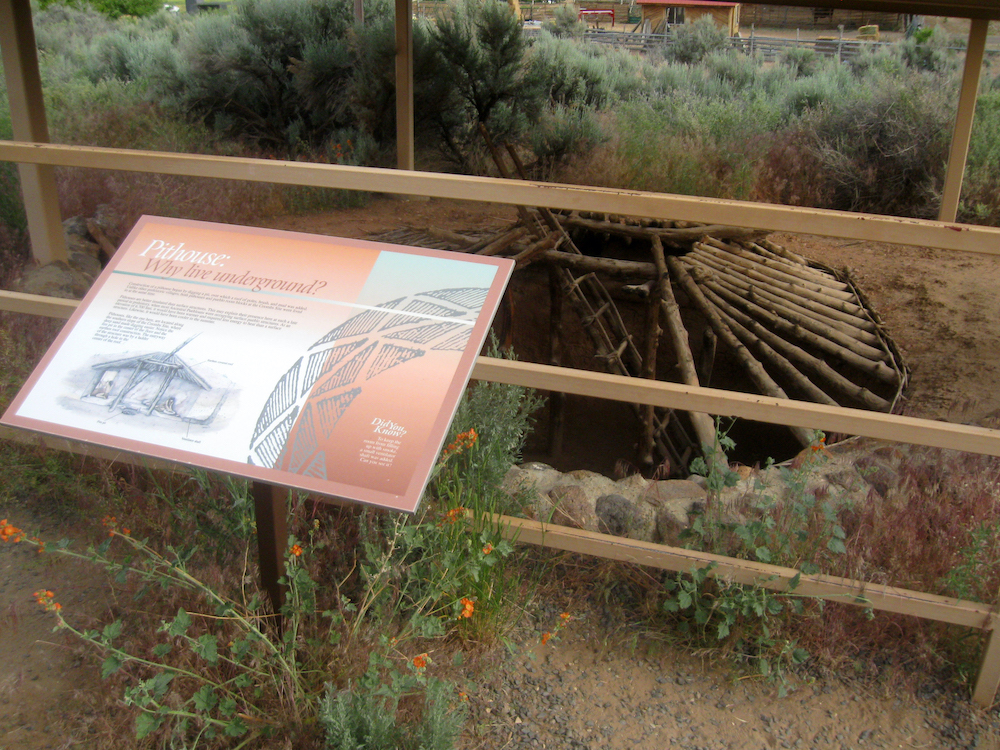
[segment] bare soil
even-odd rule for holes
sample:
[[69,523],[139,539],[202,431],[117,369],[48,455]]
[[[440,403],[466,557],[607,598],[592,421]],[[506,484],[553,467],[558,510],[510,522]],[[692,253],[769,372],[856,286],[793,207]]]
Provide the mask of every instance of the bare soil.
[[[899,691],[832,677],[801,681],[790,697],[778,698],[773,685],[735,675],[731,668],[672,648],[661,634],[634,630],[612,621],[599,609],[578,612],[557,641],[532,647],[494,674],[472,698],[474,728],[471,747],[622,748],[1000,748],[996,713],[973,710],[962,690],[944,690],[930,678],[915,677],[916,690]],[[883,319],[913,371],[905,411],[914,416],[978,423],[1000,410],[1000,328],[995,323],[999,313],[1000,257],[802,236],[771,235],[781,245],[833,267],[847,267]],[[50,633],[51,620],[33,602],[32,592],[58,585],[60,601],[84,619],[103,617],[111,603],[103,578],[93,570],[50,555],[39,557],[23,545],[0,545],[0,750],[85,747],[95,722],[86,696],[101,689],[98,667],[62,635]],[[366,208],[337,210],[314,216],[285,216],[267,223],[274,228],[358,238],[401,227],[435,227],[461,231],[499,229],[516,219],[513,207],[455,201],[376,198]],[[563,455],[570,468],[606,468],[609,455],[628,455],[628,447],[614,446],[622,431],[602,420],[618,418],[613,410],[569,426],[567,431],[587,435],[597,447]],[[73,536],[81,524],[70,513],[26,498],[16,498],[0,510],[0,517],[49,537]],[[553,618],[574,600],[543,605]]]

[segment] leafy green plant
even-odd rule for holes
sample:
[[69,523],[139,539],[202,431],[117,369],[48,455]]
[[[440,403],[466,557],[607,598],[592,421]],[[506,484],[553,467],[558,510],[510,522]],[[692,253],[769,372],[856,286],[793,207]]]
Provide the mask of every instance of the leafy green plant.
[[667,58],[675,62],[691,65],[699,63],[710,54],[721,50],[726,46],[727,38],[725,30],[721,27],[716,25],[714,19],[706,15],[693,22],[675,26],[671,32],[672,39],[666,50]]
[[[321,703],[318,718],[325,730],[327,746],[334,750],[446,750],[455,747],[466,716],[463,703],[456,701],[454,686],[443,680],[425,675],[428,657],[422,653],[407,663],[407,672],[402,673],[385,659],[373,658],[368,671],[355,689],[349,688],[337,691],[330,686]],[[408,725],[402,724],[398,719],[400,701],[415,695],[421,696],[423,704],[419,720]]]
[[809,657],[808,652],[798,647],[795,642],[783,639],[772,631],[779,617],[788,609],[797,616],[805,613],[802,600],[794,596],[794,584],[783,594],[776,594],[762,587],[746,586],[711,577],[714,564],[693,569],[688,576],[678,574],[664,583],[669,594],[662,605],[666,612],[682,616],[681,631],[701,643],[731,642],[732,651],[739,661],[749,663],[760,676],[777,683],[780,698],[790,690],[786,668],[804,663]]
[[691,470],[704,476],[709,494],[705,507],[682,536],[686,547],[759,562],[794,567],[800,571],[784,592],[773,592],[762,587],[739,584],[714,575],[715,564],[692,570],[689,576],[679,573],[665,583],[668,593],[663,610],[682,617],[682,631],[700,642],[725,642],[738,659],[751,663],[759,674],[777,682],[781,693],[788,691],[787,668],[804,662],[809,654],[792,639],[780,635],[780,628],[790,616],[802,617],[822,611],[821,602],[809,609],[804,605],[808,600],[795,594],[800,574],[818,573],[834,557],[844,555],[846,533],[838,520],[838,507],[833,498],[821,497],[809,489],[808,478],[826,458],[825,438],[818,432],[811,446],[794,463],[771,470],[779,474],[774,484],[782,490],[773,493],[757,479],[752,489],[735,502],[723,505],[721,493],[737,484],[740,476],[730,469],[723,453],[735,446],[725,430],[718,430],[717,452],[695,460]]

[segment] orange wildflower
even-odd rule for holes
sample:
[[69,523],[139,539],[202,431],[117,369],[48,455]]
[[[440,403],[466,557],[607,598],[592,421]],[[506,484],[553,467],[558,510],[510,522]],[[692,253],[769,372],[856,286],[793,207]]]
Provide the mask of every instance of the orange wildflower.
[[49,590],[40,590],[33,593],[35,600],[39,605],[43,606],[46,611],[57,611],[62,609],[62,605],[57,602],[53,601],[54,597],[54,593]]
[[300,545],[294,543],[290,549],[291,554],[297,557],[301,556],[303,551]]
[[542,645],[545,645],[550,639],[552,637],[550,632],[544,632],[541,637],[541,641]]
[[413,658],[412,662],[413,666],[417,669],[424,669],[427,665],[428,654],[424,653]]
[[446,447],[441,455],[442,462],[454,453],[459,453],[474,446],[478,439],[478,435],[473,428],[456,436],[455,440]]
[[466,513],[466,508],[463,506],[459,506],[448,511],[440,523],[440,525],[444,525],[446,523],[453,523]]
[[484,555],[488,555],[492,552],[494,548],[492,544],[488,543],[483,547],[482,551]]
[[568,612],[564,612],[560,614],[560,617],[563,624],[567,623],[571,618],[571,616]]
[[459,614],[459,618],[471,618],[474,611],[474,601],[468,598],[462,597],[461,602],[463,608],[461,613]]
[[11,541],[16,543],[21,541],[25,536],[23,531],[9,523],[6,518],[0,521],[0,540],[5,541],[3,542]]

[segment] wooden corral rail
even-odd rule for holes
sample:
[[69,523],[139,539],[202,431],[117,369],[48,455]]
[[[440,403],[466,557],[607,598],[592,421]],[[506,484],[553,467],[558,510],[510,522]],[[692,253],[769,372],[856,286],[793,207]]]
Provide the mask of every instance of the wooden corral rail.
[[[821,56],[849,60],[856,57],[863,52],[892,47],[896,43],[869,41],[849,38],[817,39],[787,39],[753,34],[727,39],[727,45],[731,48],[770,62],[792,49],[811,49]],[[658,50],[673,43],[675,38],[671,34],[588,29],[584,33],[584,40],[592,43],[646,52]],[[1000,38],[989,38],[985,53],[990,56],[1000,54]],[[536,36],[540,33],[538,29],[525,28],[526,36]],[[954,51],[961,51],[961,47],[955,47]]]

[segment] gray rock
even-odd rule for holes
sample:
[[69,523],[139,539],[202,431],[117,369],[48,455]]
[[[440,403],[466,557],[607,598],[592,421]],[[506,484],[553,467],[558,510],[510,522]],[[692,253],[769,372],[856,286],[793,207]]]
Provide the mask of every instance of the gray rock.
[[63,220],[62,225],[68,241],[71,237],[89,240],[90,236],[85,217],[80,216],[76,216]]
[[100,249],[97,244],[89,240],[89,236],[85,238],[67,233],[66,235],[68,255],[76,253],[85,255],[97,260],[99,257]]
[[596,503],[596,511],[599,522],[599,532],[619,536],[628,536],[628,532],[633,523],[634,508],[632,503],[620,495],[610,494],[599,497]]
[[614,481],[598,473],[590,471],[579,470],[566,473],[559,484],[574,484],[582,489],[587,495],[590,502],[596,504],[597,499],[603,495],[612,494],[617,494],[617,487]]
[[603,533],[645,541],[652,541],[656,526],[656,518],[654,509],[646,503],[634,502],[618,494],[608,494],[598,498],[595,507],[598,519],[598,530]]
[[69,255],[69,265],[73,268],[86,276],[92,282],[100,273],[102,269],[100,261],[94,256],[80,252],[71,252]]
[[685,480],[662,480],[649,483],[642,497],[642,502],[653,508],[655,520],[655,532],[654,539],[658,541],[675,542],[682,531],[689,526],[691,514],[696,506],[703,506],[707,498],[707,493],[704,488],[691,481]]
[[569,527],[594,531],[598,530],[598,519],[595,504],[579,486],[573,485],[558,485],[548,492],[551,505],[551,523],[557,524]]
[[533,493],[539,495],[545,495],[562,477],[562,473],[547,464],[533,462],[525,464],[512,466],[505,476],[502,487],[506,493],[513,495],[520,493]]
[[63,261],[55,261],[40,267],[31,267],[24,270],[17,289],[23,293],[72,299],[81,299],[87,292],[93,280]]

